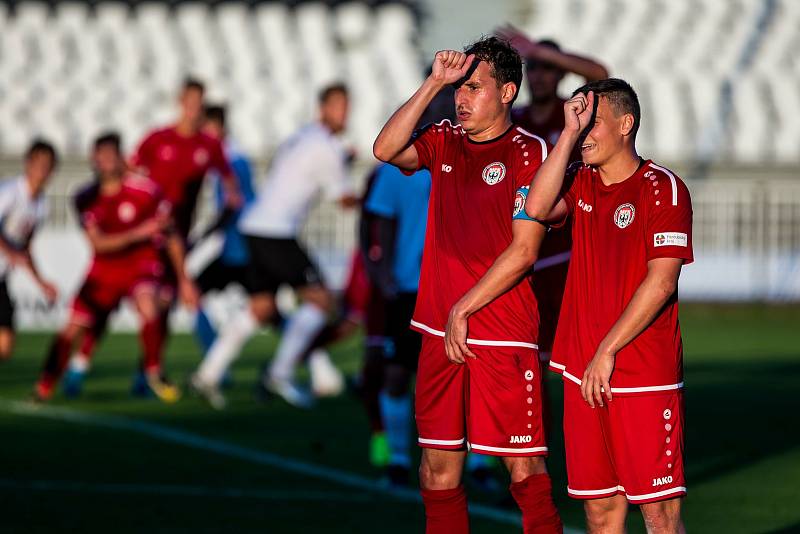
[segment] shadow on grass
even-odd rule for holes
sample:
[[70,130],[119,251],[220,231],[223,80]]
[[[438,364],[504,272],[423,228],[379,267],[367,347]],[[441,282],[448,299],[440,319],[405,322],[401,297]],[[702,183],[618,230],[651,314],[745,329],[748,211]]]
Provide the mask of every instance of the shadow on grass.
[[797,394],[796,377],[800,375],[800,359],[795,363],[767,360],[761,362],[756,354],[747,361],[732,361],[708,362],[709,358],[696,354],[693,358],[703,363],[689,363],[686,367],[686,400],[687,406],[686,427],[687,477],[692,484],[708,481],[794,448],[800,440],[800,425],[786,425],[786,414],[796,414],[800,409],[800,398]]

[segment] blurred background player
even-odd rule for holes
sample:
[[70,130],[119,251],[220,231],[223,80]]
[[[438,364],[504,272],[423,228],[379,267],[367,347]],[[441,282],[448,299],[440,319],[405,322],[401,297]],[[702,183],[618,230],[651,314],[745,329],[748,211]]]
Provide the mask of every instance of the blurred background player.
[[23,175],[7,180],[0,185],[0,361],[10,358],[14,348],[14,305],[8,292],[7,279],[9,273],[15,266],[23,267],[29,272],[49,303],[54,303],[58,294],[54,285],[43,279],[31,257],[30,250],[31,241],[35,230],[45,217],[46,207],[44,191],[57,164],[57,155],[53,146],[45,140],[35,140],[26,151]]
[[[252,180],[252,167],[248,157],[227,137],[226,120],[226,109],[222,106],[213,105],[205,107],[203,132],[213,138],[222,142],[229,164],[238,183],[238,190],[242,196],[243,206],[237,210],[227,207],[223,179],[216,171],[212,174],[214,181],[214,201],[219,215],[216,223],[209,230],[221,229],[223,236],[222,248],[218,256],[210,262],[196,278],[196,283],[202,295],[215,290],[223,290],[230,284],[235,283],[247,288],[247,266],[249,255],[245,239],[238,230],[238,222],[242,209],[250,204],[255,196]],[[216,331],[202,305],[196,314],[195,333],[205,355],[216,338]]]
[[[177,235],[187,243],[194,216],[198,196],[204,179],[211,170],[217,171],[222,180],[226,206],[235,209],[242,203],[237,186],[237,181],[226,159],[221,142],[202,131],[205,87],[197,80],[189,78],[184,81],[179,98],[180,114],[176,123],[170,126],[156,129],[144,138],[131,159],[131,166],[158,184],[170,205]],[[105,328],[106,319],[98,319],[96,324],[84,338],[76,362],[71,370],[69,382],[85,373],[97,341]],[[169,310],[175,298],[176,278],[168,261],[164,275],[165,283],[161,284],[159,299],[161,324],[160,331],[162,346],[167,337]],[[135,395],[146,396],[150,393],[145,375],[141,372],[136,375],[132,390]]]
[[250,253],[249,278],[250,303],[247,308],[227,322],[199,368],[191,380],[192,386],[216,407],[224,406],[224,399],[219,390],[220,380],[230,364],[238,355],[243,345],[261,325],[266,324],[276,314],[275,295],[279,286],[288,285],[295,289],[301,301],[300,306],[288,319],[273,362],[260,379],[265,390],[280,396],[294,406],[309,407],[314,400],[309,393],[295,385],[294,378],[296,367],[326,323],[333,306],[333,297],[325,285],[318,269],[298,242],[299,232],[317,193],[322,189],[328,198],[339,202],[342,207],[355,207],[359,202],[352,192],[347,172],[345,150],[337,135],[346,127],[349,105],[348,91],[344,85],[337,84],[324,88],[319,95],[319,119],[302,128],[281,145],[274,158],[269,173],[256,198],[240,218],[239,229],[246,237]]
[[179,396],[177,388],[162,380],[161,362],[163,345],[158,303],[158,290],[165,271],[164,256],[165,251],[177,278],[177,286],[185,303],[192,306],[196,303],[196,288],[184,273],[183,264],[184,256],[183,243],[172,227],[170,206],[163,198],[157,185],[147,178],[127,172],[118,136],[115,132],[101,136],[95,141],[92,158],[97,180],[78,194],[75,200],[81,223],[94,253],[90,269],[82,286],[74,300],[68,323],[53,341],[40,378],[35,387],[35,398],[41,401],[49,399],[66,365],[74,343],[93,327],[97,318],[106,318],[126,296],[133,300],[140,322],[140,338],[144,359],[142,369],[149,388],[164,402],[175,402]]

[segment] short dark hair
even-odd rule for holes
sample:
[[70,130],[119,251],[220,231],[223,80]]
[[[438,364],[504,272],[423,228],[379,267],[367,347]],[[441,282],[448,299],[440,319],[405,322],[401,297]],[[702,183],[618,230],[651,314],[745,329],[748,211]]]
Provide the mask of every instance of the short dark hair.
[[606,98],[617,116],[625,114],[629,114],[633,115],[634,123],[632,130],[634,139],[639,129],[641,118],[641,110],[639,100],[635,91],[629,83],[619,78],[608,78],[587,83],[573,92],[573,97],[579,93],[588,94],[589,91],[593,91],[596,98],[602,96]]
[[100,134],[95,140],[93,146],[94,146],[94,150],[98,150],[101,146],[111,145],[116,151],[120,153],[122,152],[121,145],[121,137],[119,133],[111,131]]
[[25,157],[26,161],[31,159],[34,156],[38,154],[45,154],[51,158],[53,167],[57,166],[58,162],[58,155],[52,143],[42,138],[35,138],[25,153]]
[[347,87],[344,83],[340,82],[335,82],[324,87],[320,90],[318,96],[318,100],[319,104],[323,104],[333,95],[337,93],[341,94],[346,97],[350,94]]
[[204,113],[206,120],[207,120],[219,123],[224,129],[226,120],[226,110],[225,106],[221,105],[207,105],[204,109]]
[[203,82],[196,78],[192,77],[188,77],[184,79],[182,87],[182,92],[186,92],[190,90],[196,90],[201,93],[205,93],[205,86]]
[[513,83],[516,89],[511,105],[518,96],[523,74],[522,60],[517,50],[506,40],[492,36],[482,38],[465,48],[466,55],[474,54],[477,60],[486,62],[491,68],[491,76],[496,80],[498,88],[507,83]]

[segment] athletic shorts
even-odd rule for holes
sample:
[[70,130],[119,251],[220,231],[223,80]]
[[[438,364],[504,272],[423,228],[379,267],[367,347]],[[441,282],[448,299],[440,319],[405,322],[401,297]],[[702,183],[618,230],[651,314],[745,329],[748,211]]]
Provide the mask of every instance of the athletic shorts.
[[247,277],[248,281],[248,290],[250,294],[265,293],[270,293],[274,294],[281,285],[288,285],[294,288],[316,285],[322,285],[323,281],[319,271],[295,239],[280,239],[266,238],[247,235],[246,238],[250,255]]
[[13,301],[12,301],[8,292],[7,283],[5,278],[0,281],[0,328],[5,328],[14,329],[14,317],[15,307]]
[[683,435],[684,407],[682,390],[627,396],[617,395],[603,407],[591,408],[581,395],[580,386],[564,382],[564,427],[569,496],[579,499],[603,498],[618,494],[625,495],[632,504],[642,504],[686,495],[683,459],[684,440]]
[[477,359],[466,358],[466,364],[453,364],[447,359],[442,337],[423,335],[415,394],[415,409],[420,447],[449,450],[462,449],[466,446],[478,453],[497,456],[543,456],[547,454],[542,414],[540,369],[538,351],[526,348],[470,346]]
[[398,364],[412,372],[416,372],[422,341],[422,335],[410,328],[410,324],[416,303],[417,293],[401,293],[394,299],[386,303],[386,316],[385,333],[390,346],[386,350],[385,355],[388,363]]
[[154,292],[159,286],[160,278],[156,276],[143,276],[132,279],[122,277],[115,279],[102,278],[89,275],[74,298],[71,307],[72,316],[71,320],[89,328],[107,320],[108,315],[118,307],[122,299],[132,295],[142,289],[151,288]]
[[240,285],[247,291],[249,281],[248,272],[248,267],[245,265],[231,265],[224,263],[221,257],[218,257],[207,266],[200,274],[195,281],[200,292],[204,294],[214,290],[219,291],[224,289],[229,285],[234,283]]

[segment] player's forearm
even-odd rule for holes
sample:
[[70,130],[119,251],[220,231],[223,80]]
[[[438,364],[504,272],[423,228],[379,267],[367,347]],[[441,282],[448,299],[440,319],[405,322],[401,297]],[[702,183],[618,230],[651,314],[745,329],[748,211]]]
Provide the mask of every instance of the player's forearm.
[[612,327],[599,346],[599,350],[610,353],[615,353],[619,351],[632,341],[651,324],[667,302],[677,289],[677,276],[673,278],[657,272],[650,271],[637,289],[620,317]]
[[397,110],[386,123],[376,139],[373,148],[374,156],[381,161],[390,162],[405,149],[422,114],[438,92],[444,87],[443,83],[436,81],[429,77],[425,81],[410,99]]
[[[453,313],[465,317],[469,317],[515,286],[536,261],[539,245],[533,244],[516,245],[512,243],[497,259],[476,285],[471,288],[456,304],[453,309]],[[538,240],[539,244],[544,234],[544,229],[534,229],[541,232],[541,236]]]
[[596,61],[586,57],[561,51],[554,48],[538,46],[536,56],[538,60],[552,64],[567,72],[571,72],[583,77],[588,81],[593,81],[607,78],[609,74],[606,68]]
[[529,216],[539,220],[547,219],[561,191],[573,148],[579,136],[579,132],[565,129],[553,149],[540,167],[531,183],[529,192],[525,207],[526,212]]
[[139,240],[138,237],[134,231],[129,231],[116,234],[105,234],[97,232],[89,234],[89,240],[95,253],[104,254],[117,252],[123,250]]
[[178,235],[179,234],[173,232],[168,237],[166,243],[166,249],[167,255],[173,267],[179,281],[188,279],[185,269],[185,247],[182,240]]

